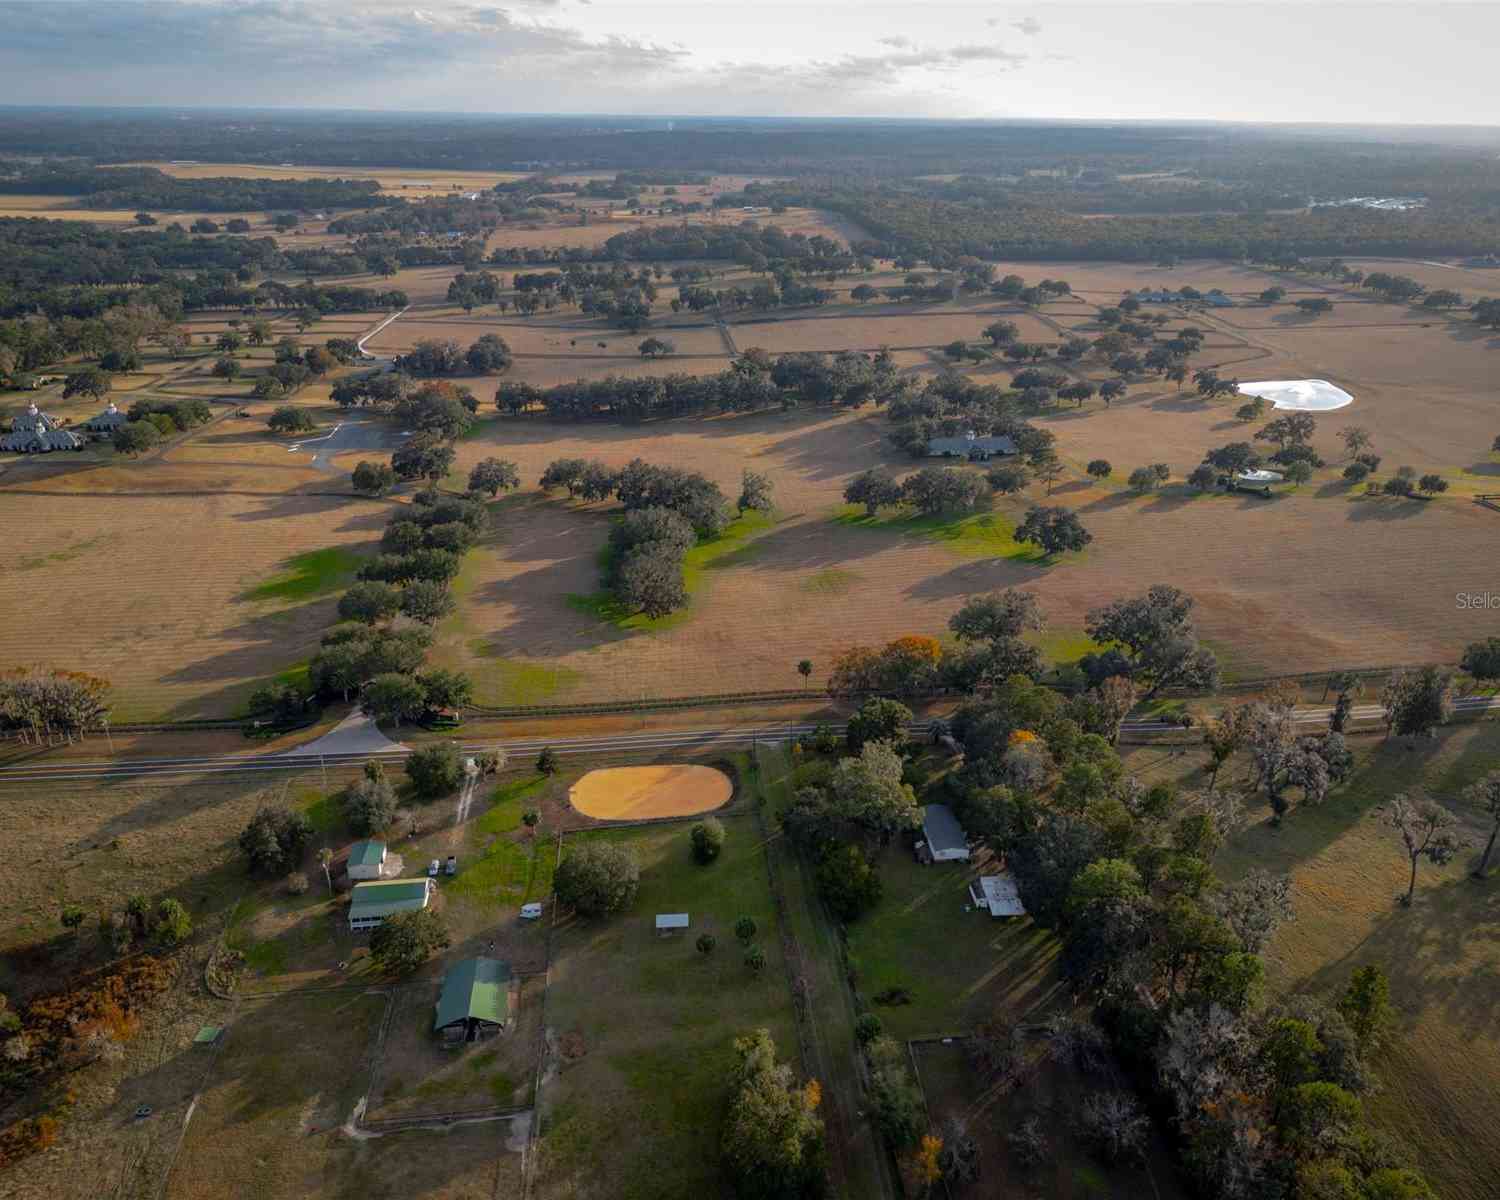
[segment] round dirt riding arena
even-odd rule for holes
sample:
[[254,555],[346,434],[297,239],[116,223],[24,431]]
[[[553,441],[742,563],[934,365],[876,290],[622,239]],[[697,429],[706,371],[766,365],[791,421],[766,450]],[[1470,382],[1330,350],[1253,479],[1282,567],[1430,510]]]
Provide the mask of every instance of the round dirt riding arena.
[[699,765],[667,764],[663,765],[594,769],[581,777],[569,792],[570,805],[580,814],[601,820],[640,820],[686,816],[711,811],[728,803],[733,793],[733,783],[727,774],[715,768]]

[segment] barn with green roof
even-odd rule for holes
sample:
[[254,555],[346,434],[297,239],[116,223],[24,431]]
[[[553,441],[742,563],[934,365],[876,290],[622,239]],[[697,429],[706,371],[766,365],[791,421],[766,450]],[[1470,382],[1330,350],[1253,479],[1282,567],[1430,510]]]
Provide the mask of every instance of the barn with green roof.
[[511,972],[507,963],[492,958],[476,957],[456,962],[445,975],[435,1009],[433,1029],[448,1042],[472,1041],[493,1035],[503,1030],[509,1019]]

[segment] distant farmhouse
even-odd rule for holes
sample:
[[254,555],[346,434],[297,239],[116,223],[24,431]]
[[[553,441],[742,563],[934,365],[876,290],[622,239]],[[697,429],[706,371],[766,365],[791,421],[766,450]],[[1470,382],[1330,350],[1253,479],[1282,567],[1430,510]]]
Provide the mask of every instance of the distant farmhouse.
[[1135,300],[1141,303],[1180,304],[1200,303],[1213,307],[1231,307],[1235,303],[1222,289],[1214,288],[1205,293],[1187,295],[1167,289],[1143,289],[1133,294]]
[[43,413],[33,403],[25,411],[12,419],[11,431],[0,439],[0,450],[22,453],[46,453],[58,450],[80,450],[85,441],[76,434],[61,428],[53,417]]
[[429,878],[361,882],[355,885],[351,895],[351,906],[348,919],[351,932],[367,931],[380,925],[388,918],[399,913],[426,909],[437,886]]
[[506,962],[485,957],[477,957],[456,962],[444,976],[441,992],[435,1006],[433,1030],[449,1043],[475,1041],[498,1033],[504,1029],[509,1019],[511,971]]
[[112,401],[101,413],[82,423],[81,428],[91,434],[110,437],[128,423],[128,416],[119,410]]
[[981,437],[970,431],[961,437],[940,437],[931,439],[926,447],[929,456],[966,459],[972,462],[983,462],[995,457],[1011,456],[1017,453],[1017,447],[1011,438],[1002,435]]

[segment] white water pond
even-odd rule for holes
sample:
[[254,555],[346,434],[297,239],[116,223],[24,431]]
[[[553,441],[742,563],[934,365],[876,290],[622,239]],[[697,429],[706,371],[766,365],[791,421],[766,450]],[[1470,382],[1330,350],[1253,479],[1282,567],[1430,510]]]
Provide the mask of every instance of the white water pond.
[[1241,383],[1238,389],[1241,394],[1260,397],[1272,402],[1276,409],[1316,412],[1336,410],[1352,403],[1354,398],[1349,393],[1325,380],[1268,381]]

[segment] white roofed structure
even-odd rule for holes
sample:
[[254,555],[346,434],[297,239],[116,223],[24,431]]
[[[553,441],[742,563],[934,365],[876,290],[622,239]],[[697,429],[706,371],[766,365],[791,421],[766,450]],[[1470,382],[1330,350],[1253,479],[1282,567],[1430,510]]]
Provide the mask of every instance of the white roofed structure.
[[1024,916],[1025,912],[1015,881],[1007,872],[1002,874],[984,876],[970,883],[969,887],[970,895],[976,907],[987,910],[993,918]]

